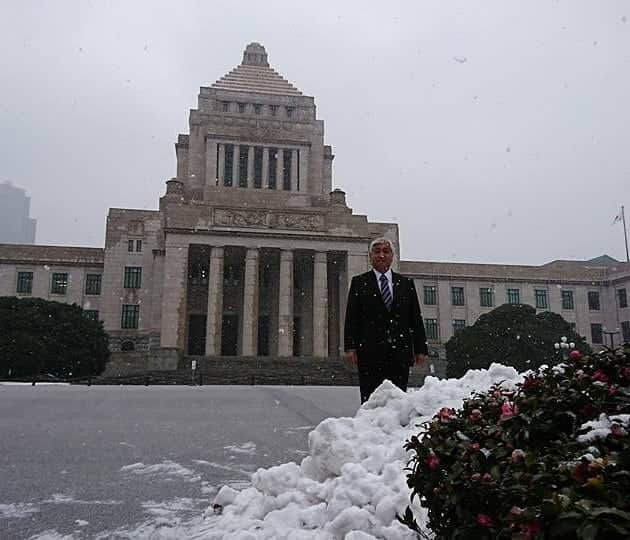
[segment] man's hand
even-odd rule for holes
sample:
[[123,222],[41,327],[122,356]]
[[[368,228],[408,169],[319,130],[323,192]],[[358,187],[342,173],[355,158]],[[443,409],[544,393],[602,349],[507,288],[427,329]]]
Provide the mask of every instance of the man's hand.
[[345,358],[347,362],[353,365],[357,365],[357,358],[356,351],[354,350],[350,350],[345,352]]
[[416,365],[420,365],[424,364],[427,360],[427,355],[419,353],[418,353],[416,354],[415,355],[415,363]]

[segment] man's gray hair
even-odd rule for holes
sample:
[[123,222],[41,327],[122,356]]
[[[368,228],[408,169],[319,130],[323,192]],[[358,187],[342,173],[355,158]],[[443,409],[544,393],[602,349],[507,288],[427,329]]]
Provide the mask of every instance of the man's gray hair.
[[371,252],[376,245],[388,244],[390,247],[394,256],[394,258],[396,257],[396,253],[395,248],[393,242],[389,239],[385,237],[379,237],[372,240],[369,245],[369,252]]

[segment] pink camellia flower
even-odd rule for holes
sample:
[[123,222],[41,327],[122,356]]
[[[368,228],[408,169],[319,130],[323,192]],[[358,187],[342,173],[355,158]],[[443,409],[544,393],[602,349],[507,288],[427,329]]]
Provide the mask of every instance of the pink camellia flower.
[[455,410],[446,407],[442,407],[438,413],[438,416],[441,422],[445,423],[450,421],[451,417],[455,414]]
[[602,370],[598,370],[591,376],[591,380],[594,381],[608,382],[608,377]]
[[527,523],[525,527],[526,537],[530,539],[536,538],[542,532],[542,528],[540,522],[536,520],[534,520]]
[[512,463],[517,463],[522,462],[525,456],[525,452],[523,450],[519,449],[514,449],[511,455],[511,459]]
[[620,425],[615,423],[611,425],[611,432],[613,436],[620,437],[626,434],[626,430]]
[[518,415],[518,406],[514,403],[508,402],[510,401],[505,401],[501,408],[501,415],[500,420],[505,420],[513,417]]
[[427,457],[425,461],[430,470],[434,471],[439,466],[440,462],[439,458],[433,453],[432,453],[427,456]]
[[582,356],[581,352],[578,350],[574,350],[569,353],[569,358],[572,360],[579,360]]
[[480,526],[485,527],[491,527],[492,525],[492,521],[491,517],[485,514],[478,513],[477,518],[477,522]]
[[482,481],[485,482],[492,482],[493,480],[493,479],[490,473],[484,473],[482,477]]
[[475,481],[479,481],[481,478],[481,474],[479,473],[473,473],[475,474],[471,475],[471,480]]

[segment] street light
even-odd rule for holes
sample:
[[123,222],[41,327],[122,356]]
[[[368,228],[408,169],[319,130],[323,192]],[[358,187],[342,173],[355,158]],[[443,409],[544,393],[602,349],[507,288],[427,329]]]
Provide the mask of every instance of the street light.
[[602,333],[608,335],[610,338],[610,349],[614,348],[614,340],[613,336],[619,333],[621,329],[617,328],[613,331],[610,331],[605,327],[602,328]]
[[575,349],[575,342],[568,342],[568,338],[563,336],[559,342],[554,343],[554,348],[562,354],[563,361],[567,360],[569,356],[570,351]]

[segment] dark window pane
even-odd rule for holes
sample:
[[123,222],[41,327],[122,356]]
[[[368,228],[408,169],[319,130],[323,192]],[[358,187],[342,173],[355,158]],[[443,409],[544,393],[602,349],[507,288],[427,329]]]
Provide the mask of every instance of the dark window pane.
[[277,168],[278,148],[269,148],[268,179],[269,189],[276,189],[276,172]]
[[99,320],[99,311],[97,310],[84,310],[83,313],[86,318],[90,320],[97,321]]
[[602,324],[598,323],[592,323],[591,326],[591,331],[592,343],[595,344],[601,344],[603,343],[603,339]]
[[283,188],[286,192],[291,190],[291,165],[292,161],[291,158],[292,150],[286,148],[283,153]]
[[562,293],[562,309],[569,310],[573,310],[574,308],[574,296],[573,291],[569,290],[563,290]]
[[622,339],[624,343],[630,343],[630,321],[622,321],[621,323]]
[[452,305],[457,306],[464,306],[464,287],[451,287],[451,295]]
[[429,318],[431,319],[424,319],[424,322],[427,339],[435,340],[439,339],[439,336],[437,319]]
[[234,145],[230,144],[225,144],[224,161],[224,171],[223,186],[232,186],[233,168]]
[[134,250],[134,241],[132,240],[128,240],[128,250],[129,252],[133,252]]
[[141,288],[142,269],[141,267],[125,267],[124,274],[124,288]]
[[68,273],[52,273],[51,292],[52,294],[56,294],[65,295],[67,291],[68,281]]
[[101,281],[102,279],[101,274],[87,274],[86,278],[85,291],[85,295],[101,295]]
[[547,294],[547,289],[535,289],[535,301],[537,309],[548,309]]
[[600,310],[600,301],[599,292],[595,291],[589,291],[588,294],[588,300],[589,310]]
[[424,305],[436,305],[437,301],[436,286],[424,286]]
[[626,289],[622,288],[617,290],[617,294],[618,298],[619,308],[625,308],[628,306]]
[[263,157],[263,147],[255,147],[254,152],[254,187],[259,189],[262,187]]
[[480,290],[480,307],[493,307],[494,302],[493,301],[493,288],[483,287]]
[[520,290],[515,288],[509,288],[507,290],[508,304],[520,304]]
[[136,252],[141,252],[142,250],[142,240],[138,240],[140,239],[136,240]]
[[248,158],[249,146],[240,146],[239,153],[239,187],[248,187],[247,183],[248,173]]
[[126,329],[134,329],[138,328],[139,312],[139,305],[133,305],[125,304],[122,306],[121,323],[121,328]]
[[17,293],[28,294],[32,293],[33,272],[18,272],[17,281],[17,286],[16,291]]
[[465,320],[463,319],[454,319],[453,322],[453,333],[455,334],[465,328],[466,324]]

